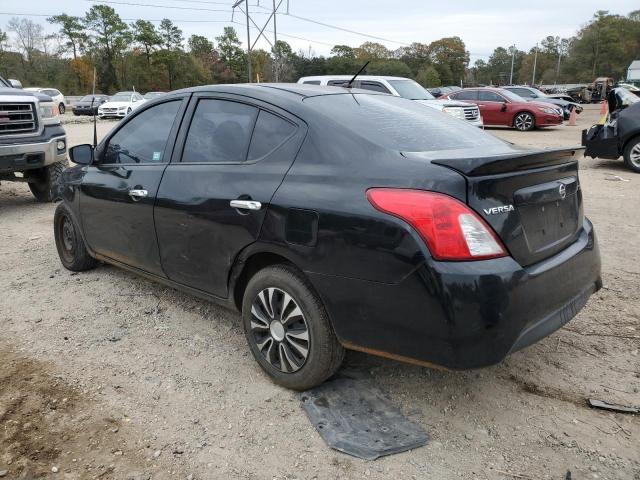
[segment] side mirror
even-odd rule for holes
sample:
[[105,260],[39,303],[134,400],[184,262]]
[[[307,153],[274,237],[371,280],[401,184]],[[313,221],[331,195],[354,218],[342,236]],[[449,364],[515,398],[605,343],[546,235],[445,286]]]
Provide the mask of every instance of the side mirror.
[[505,102],[504,101],[500,110],[501,112],[505,112],[507,109],[507,103]]
[[72,147],[69,151],[69,154],[71,161],[77,164],[82,165],[89,165],[93,163],[94,155],[94,149],[92,145],[86,144],[83,144]]
[[20,89],[24,88],[23,87],[20,81],[15,79],[9,79],[9,82],[13,88]]

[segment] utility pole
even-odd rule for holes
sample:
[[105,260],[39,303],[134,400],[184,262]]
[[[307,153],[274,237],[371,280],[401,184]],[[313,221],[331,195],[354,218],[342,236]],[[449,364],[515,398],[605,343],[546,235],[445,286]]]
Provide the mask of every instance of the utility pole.
[[252,84],[252,76],[251,53],[250,33],[249,18],[249,7],[248,0],[245,0],[246,27],[247,33],[247,53],[248,75],[248,82]]
[[276,0],[273,0],[273,16],[274,38],[274,63],[275,61],[274,78],[275,82],[279,81],[280,55],[278,49],[277,38],[277,34],[276,11],[277,11],[276,4]]
[[515,53],[516,49],[514,44],[512,47],[512,59],[511,66],[510,79],[509,84],[512,85],[513,83],[513,74],[515,57]]
[[532,81],[531,86],[534,87],[535,85],[536,68],[537,64],[538,46],[537,42],[535,48],[534,63],[533,70]]

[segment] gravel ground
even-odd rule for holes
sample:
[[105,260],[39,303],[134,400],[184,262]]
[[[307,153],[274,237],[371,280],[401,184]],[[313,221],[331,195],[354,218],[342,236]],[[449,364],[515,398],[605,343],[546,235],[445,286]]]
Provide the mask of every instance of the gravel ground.
[[[582,159],[580,172],[587,216],[594,222],[601,245],[605,288],[593,296],[584,310],[565,328],[494,367],[468,372],[440,372],[351,352],[345,366],[368,373],[408,417],[421,424],[433,438],[427,447],[367,463],[328,449],[308,421],[296,394],[273,385],[253,360],[246,346],[238,314],[105,265],[84,274],[73,274],[60,267],[52,235],[53,205],[35,203],[26,185],[5,183],[0,186],[0,377],[0,478],[118,479],[345,479],[349,478],[448,479],[563,479],[570,470],[574,479],[640,479],[640,417],[588,409],[584,400],[591,397],[627,404],[640,405],[640,261],[638,251],[640,176],[624,169],[621,161]],[[490,128],[492,134],[526,146],[565,146],[580,144],[580,130],[597,119],[597,108],[588,107],[575,127],[566,126],[527,133]],[[92,130],[88,123],[66,124],[70,145],[91,142]],[[103,136],[115,123],[99,122],[98,135]]]

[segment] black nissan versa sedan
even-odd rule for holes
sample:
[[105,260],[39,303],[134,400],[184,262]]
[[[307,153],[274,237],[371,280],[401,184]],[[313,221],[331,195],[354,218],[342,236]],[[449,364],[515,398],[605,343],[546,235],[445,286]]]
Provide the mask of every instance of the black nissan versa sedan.
[[575,150],[522,150],[463,122],[405,99],[368,91],[308,85],[263,84],[205,86],[173,92],[144,104],[114,128],[94,150],[90,145],[78,145],[69,152],[77,166],[64,171],[54,223],[56,245],[63,265],[72,271],[88,270],[101,260],[241,311],[248,344],[258,363],[278,384],[304,390],[323,381],[339,369],[346,348],[412,362],[461,369],[491,365],[556,330],[574,317],[601,284],[599,253],[593,226],[584,216]]

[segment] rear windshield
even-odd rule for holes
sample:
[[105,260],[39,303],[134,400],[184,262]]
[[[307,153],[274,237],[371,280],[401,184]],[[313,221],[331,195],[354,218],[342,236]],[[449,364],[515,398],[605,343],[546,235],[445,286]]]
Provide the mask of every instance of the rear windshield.
[[406,152],[421,152],[504,145],[501,141],[480,129],[440,111],[413,101],[387,95],[347,94],[308,97],[303,102],[354,133],[381,147]]

